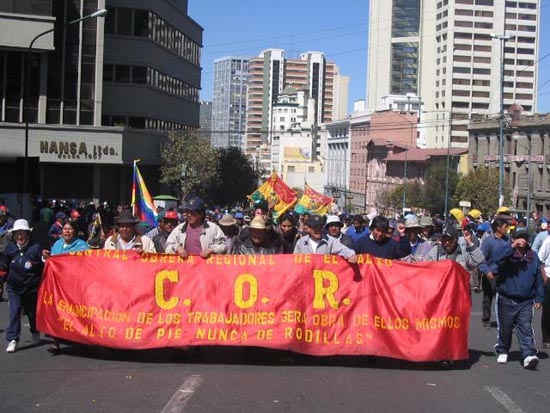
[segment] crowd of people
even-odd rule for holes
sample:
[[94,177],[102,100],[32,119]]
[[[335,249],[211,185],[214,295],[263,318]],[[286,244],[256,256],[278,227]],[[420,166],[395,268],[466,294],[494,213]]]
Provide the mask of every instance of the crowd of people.
[[[0,206],[0,298],[6,283],[9,302],[9,324],[5,334],[8,342],[7,352],[16,352],[21,330],[21,312],[28,316],[33,343],[40,342],[40,334],[36,329],[36,304],[38,287],[45,261],[53,255],[93,248],[116,249],[177,254],[184,258],[191,254],[207,259],[213,254],[336,254],[351,263],[357,263],[357,254],[369,254],[378,257],[412,263],[445,260],[454,260],[470,273],[472,292],[483,293],[482,320],[484,328],[491,329],[491,310],[494,302],[498,335],[495,349],[498,363],[507,363],[514,329],[517,335],[524,367],[532,370],[539,362],[532,324],[533,310],[542,308],[542,348],[550,348],[550,230],[546,221],[536,222],[536,229],[527,227],[527,221],[516,219],[505,206],[489,216],[474,208],[465,214],[461,210],[452,209],[446,221],[428,215],[418,216],[411,214],[400,217],[353,215],[338,213],[324,216],[286,212],[273,221],[270,206],[264,201],[256,202],[250,209],[208,210],[201,197],[193,196],[184,200],[178,209],[159,211],[157,227],[149,228],[124,207],[111,208],[107,203],[101,205],[83,204],[72,207],[64,203],[46,202],[36,215],[35,242],[31,237],[33,229],[26,220],[11,217],[6,206]],[[49,351],[58,352],[61,346],[55,341]]]

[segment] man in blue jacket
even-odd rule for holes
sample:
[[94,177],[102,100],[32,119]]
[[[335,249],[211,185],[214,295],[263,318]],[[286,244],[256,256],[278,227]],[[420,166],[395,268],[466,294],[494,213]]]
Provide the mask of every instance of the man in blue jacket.
[[499,252],[500,257],[495,261],[498,266],[498,275],[496,279],[496,286],[497,292],[496,303],[498,327],[497,343],[495,347],[498,363],[506,363],[508,359],[508,353],[511,345],[512,331],[516,330],[522,355],[524,369],[534,369],[539,361],[532,328],[533,308],[540,309],[544,300],[544,286],[540,270],[541,264],[536,253],[529,246],[529,234],[526,228],[521,227],[514,232],[512,243],[505,246]]
[[408,238],[405,234],[406,226],[402,223],[397,224],[397,230],[399,237],[398,241],[392,238],[386,236],[389,226],[389,222],[387,218],[383,216],[376,216],[372,221],[370,228],[371,231],[369,236],[356,241],[355,246],[355,251],[359,254],[365,253],[377,257],[389,259],[397,259],[405,257],[411,253],[411,246]]

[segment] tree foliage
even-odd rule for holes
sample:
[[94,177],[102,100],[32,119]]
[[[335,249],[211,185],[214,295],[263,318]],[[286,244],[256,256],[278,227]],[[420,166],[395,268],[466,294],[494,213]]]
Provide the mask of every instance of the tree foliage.
[[[471,201],[472,208],[476,208],[485,213],[492,213],[498,208],[499,186],[499,174],[498,169],[492,168],[477,168],[461,178],[457,186],[453,199],[456,206],[459,201]],[[509,190],[505,187],[505,206],[509,201]]]
[[445,158],[433,163],[430,167],[426,169],[424,177],[424,188],[423,207],[435,213],[443,214],[445,209],[446,183],[447,174],[448,172],[449,184],[448,190],[449,202],[448,208],[452,209],[452,196],[455,192],[459,179],[459,175],[455,170],[451,169],[447,170],[447,161]]
[[207,189],[205,196],[216,205],[227,206],[236,204],[245,200],[247,195],[251,194],[259,186],[258,183],[261,172],[257,169],[252,161],[246,156],[242,152],[239,148],[233,147],[216,149],[217,165],[216,172],[214,178]]
[[215,176],[217,169],[217,154],[211,147],[209,141],[194,135],[184,135],[177,133],[170,133],[167,141],[161,151],[161,157],[163,161],[161,168],[161,182],[170,185],[174,194],[181,196],[190,192],[203,193],[211,185],[211,181]]

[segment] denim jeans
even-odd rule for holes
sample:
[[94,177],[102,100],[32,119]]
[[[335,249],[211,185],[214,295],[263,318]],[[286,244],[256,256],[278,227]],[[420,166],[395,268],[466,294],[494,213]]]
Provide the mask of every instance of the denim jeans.
[[535,346],[534,333],[532,326],[532,322],[534,310],[534,301],[531,299],[519,301],[509,298],[497,293],[495,305],[498,327],[497,343],[495,347],[496,354],[508,353],[511,347],[512,333],[515,328],[519,344],[522,354],[522,358],[538,354]]
[[496,293],[496,279],[488,280],[484,274],[481,281],[483,293],[482,308],[482,322],[489,322],[491,318],[491,308],[493,299]]
[[21,329],[21,312],[24,307],[29,321],[31,334],[37,332],[36,327],[37,292],[19,294],[13,291],[14,290],[7,284],[7,288],[9,300],[9,322],[6,331],[6,338],[8,342],[14,340],[19,341]]

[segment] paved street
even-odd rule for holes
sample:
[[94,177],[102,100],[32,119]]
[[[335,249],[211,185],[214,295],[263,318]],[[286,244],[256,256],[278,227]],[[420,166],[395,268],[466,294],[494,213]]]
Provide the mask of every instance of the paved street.
[[[236,348],[206,348],[189,356],[179,350],[171,349],[137,352],[126,352],[76,346],[68,347],[61,355],[53,356],[46,351],[50,342],[46,338],[40,346],[30,348],[30,332],[25,328],[18,353],[6,354],[4,343],[0,356],[0,412],[162,412],[281,412],[388,411],[503,412],[546,412],[550,403],[550,361],[546,352],[540,352],[541,362],[537,371],[526,371],[521,367],[515,340],[511,360],[507,365],[497,365],[492,350],[497,330],[483,330],[480,319],[481,294],[474,294],[470,341],[470,360],[446,371],[429,364],[416,364],[386,359],[373,360],[363,357],[313,358],[272,351],[247,351]],[[8,305],[0,302],[0,334],[4,337]],[[540,312],[536,312],[535,331],[540,338]]]

